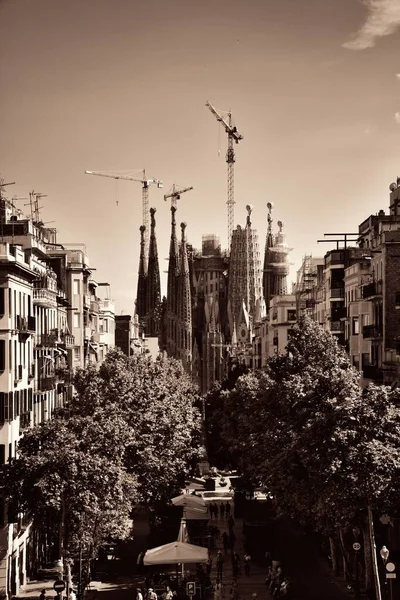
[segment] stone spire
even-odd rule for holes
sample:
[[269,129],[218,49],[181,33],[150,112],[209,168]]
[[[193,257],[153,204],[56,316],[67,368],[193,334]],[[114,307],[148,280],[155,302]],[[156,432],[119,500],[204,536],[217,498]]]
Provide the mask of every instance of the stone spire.
[[176,232],[176,221],[175,216],[176,210],[176,206],[171,206],[171,233],[169,255],[167,287],[166,323],[166,336],[167,354],[175,356],[177,345],[177,307],[178,283],[179,261],[178,242]]
[[155,218],[156,208],[150,208],[151,223],[148,264],[147,281],[146,308],[147,321],[146,324],[146,335],[152,337],[158,336],[159,330],[159,319],[157,313],[160,307],[161,292],[160,281],[159,263],[158,258],[157,242],[155,232],[155,227],[156,223]]
[[192,356],[192,319],[191,292],[189,272],[189,268],[188,253],[185,233],[186,227],[186,223],[181,223],[181,235],[179,281],[179,293],[178,297],[179,305],[177,313],[179,325],[179,353],[183,363],[188,370],[191,370]]
[[273,271],[270,263],[271,263],[270,257],[274,242],[272,230],[272,214],[273,204],[269,202],[267,204],[268,211],[267,220],[267,231],[265,249],[264,257],[263,276],[263,293],[265,301],[267,311],[269,310],[270,304],[271,299],[273,294],[272,290],[273,284],[272,286]]
[[141,241],[140,244],[140,255],[139,264],[138,279],[137,290],[136,309],[136,313],[139,319],[139,323],[142,325],[146,315],[146,307],[147,285],[146,260],[145,253],[145,227],[142,225],[140,228]]
[[283,224],[280,220],[277,223],[279,231],[275,236],[272,232],[272,222],[271,213],[273,205],[268,202],[268,224],[265,250],[263,284],[264,295],[267,311],[269,310],[271,300],[274,296],[287,294],[287,278],[289,271],[289,264],[288,255],[291,249],[286,245],[286,238],[283,232]]

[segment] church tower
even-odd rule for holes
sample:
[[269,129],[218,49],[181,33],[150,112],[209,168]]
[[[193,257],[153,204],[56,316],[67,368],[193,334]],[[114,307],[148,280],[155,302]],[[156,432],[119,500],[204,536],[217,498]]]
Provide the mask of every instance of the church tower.
[[261,266],[258,237],[257,231],[253,229],[251,219],[252,205],[246,207],[248,213],[245,227],[238,226],[233,232],[229,270],[228,299],[228,309],[231,337],[236,328],[238,343],[250,341],[250,334],[251,322],[256,317],[260,319],[265,316],[265,306],[262,289]]
[[140,256],[139,261],[138,282],[137,286],[136,313],[138,317],[140,325],[143,326],[145,321],[146,313],[147,282],[146,264],[145,249],[145,227],[142,225],[140,228],[141,241],[140,242]]
[[146,327],[145,332],[147,337],[158,337],[160,326],[159,315],[161,295],[160,278],[157,242],[155,232],[156,223],[155,218],[156,208],[150,208],[151,226],[149,248],[146,299]]
[[279,229],[278,233],[274,235],[272,231],[272,217],[271,215],[273,206],[272,202],[267,204],[268,212],[267,221],[268,223],[264,259],[263,290],[267,309],[268,311],[271,300],[274,296],[287,294],[287,279],[289,272],[289,267],[288,254],[290,250],[287,245],[286,241],[286,237],[283,232],[283,224],[280,220],[277,223]]
[[192,311],[191,290],[189,269],[188,252],[185,233],[186,229],[186,223],[181,223],[181,238],[179,262],[178,289],[177,299],[178,301],[177,313],[178,325],[178,355],[181,359],[183,364],[188,371],[191,371],[192,365],[192,340],[193,336],[192,325]]
[[168,355],[172,356],[176,356],[177,346],[177,304],[178,284],[179,262],[178,242],[176,232],[176,220],[175,216],[176,210],[176,206],[171,206],[171,232],[168,269],[167,290],[167,296],[165,320],[166,332],[166,350]]

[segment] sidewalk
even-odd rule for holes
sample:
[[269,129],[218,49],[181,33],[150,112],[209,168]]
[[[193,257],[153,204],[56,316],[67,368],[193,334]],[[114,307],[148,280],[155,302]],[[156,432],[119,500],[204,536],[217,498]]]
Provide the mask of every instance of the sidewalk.
[[[322,562],[312,541],[301,533],[293,531],[286,521],[276,521],[275,526],[275,536],[276,541],[275,556],[280,558],[284,574],[291,581],[290,598],[297,600],[343,600],[353,596],[342,581],[337,581]],[[236,538],[235,549],[241,557],[241,570],[238,579],[238,593],[240,599],[251,600],[252,594],[256,593],[258,600],[274,598],[265,585],[266,565],[252,562],[250,576],[245,576],[243,570],[243,561],[245,537],[243,531],[243,519],[235,518],[235,526],[234,531]],[[224,560],[222,584],[222,598],[228,600],[233,579],[231,559],[231,551],[229,550],[224,554],[221,538],[217,543],[217,548],[212,551],[213,565],[211,577],[214,584],[216,580],[216,554],[219,549],[224,555]],[[228,531],[227,519],[218,519],[211,522],[220,529],[221,535],[224,531]]]

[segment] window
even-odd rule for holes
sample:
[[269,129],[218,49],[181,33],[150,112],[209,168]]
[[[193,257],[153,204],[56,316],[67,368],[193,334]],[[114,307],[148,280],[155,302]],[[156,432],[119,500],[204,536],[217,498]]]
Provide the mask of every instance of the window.
[[0,318],[4,316],[5,310],[5,290],[4,288],[0,288]]
[[80,359],[80,347],[75,347],[74,350],[74,360],[79,361]]
[[108,323],[108,319],[104,319],[104,332],[108,333],[109,331]]
[[5,369],[5,340],[0,340],[0,372],[3,372]]
[[80,313],[75,312],[73,315],[73,327],[75,328],[79,328],[80,326]]
[[80,293],[80,280],[78,279],[74,279],[73,282],[73,295],[79,295]]
[[352,334],[355,335],[359,335],[359,321],[358,317],[354,317],[352,323]]
[[294,310],[288,310],[287,313],[287,317],[288,321],[295,321],[296,319],[296,311]]

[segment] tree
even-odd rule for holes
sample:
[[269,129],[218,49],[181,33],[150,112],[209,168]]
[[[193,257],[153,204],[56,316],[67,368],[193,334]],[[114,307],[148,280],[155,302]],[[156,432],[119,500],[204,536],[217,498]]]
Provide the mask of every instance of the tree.
[[188,473],[192,461],[196,459],[200,442],[201,423],[199,406],[200,402],[197,389],[179,361],[161,356],[154,362],[149,355],[140,354],[128,357],[118,350],[111,350],[99,369],[91,368],[78,372],[75,381],[77,396],[70,407],[75,414],[86,415],[95,414],[99,411],[116,414],[123,420],[130,433],[130,440],[125,452],[125,464],[129,472],[134,474],[138,483],[137,493],[139,501],[153,507],[160,502],[168,501],[173,493],[179,489]]
[[263,485],[273,492],[282,512],[323,531],[333,538],[338,530],[343,541],[346,528],[359,523],[368,542],[367,515],[369,510],[386,512],[398,504],[400,463],[400,423],[396,392],[391,392],[388,388],[371,386],[363,392],[359,385],[359,375],[333,337],[310,319],[304,318],[294,327],[285,353],[272,358],[263,372],[249,374],[239,379],[234,389],[224,397],[223,413],[225,417],[222,438],[230,449],[239,457],[241,470],[257,485]]
[[73,416],[68,422],[58,419],[47,421],[27,431],[19,442],[18,455],[6,468],[5,484],[11,511],[30,514],[34,525],[45,534],[42,526],[47,523],[49,527],[58,529],[58,557],[74,556],[80,544],[83,549],[93,551],[108,538],[116,536],[122,538],[129,535],[131,527],[130,515],[132,504],[136,496],[136,479],[124,468],[124,449],[129,440],[129,435],[121,419],[104,419],[103,413],[92,416]]

